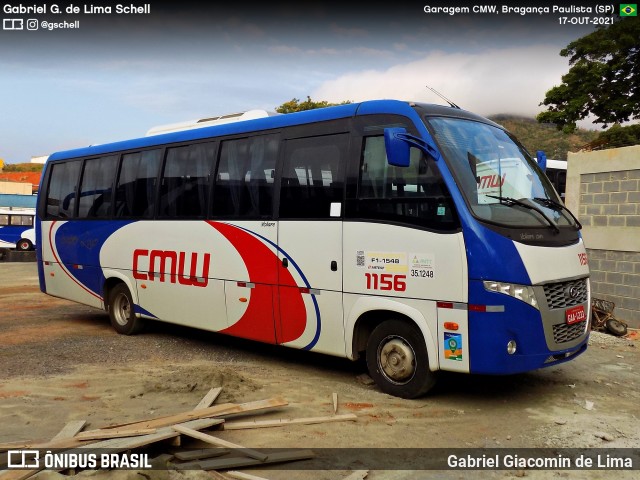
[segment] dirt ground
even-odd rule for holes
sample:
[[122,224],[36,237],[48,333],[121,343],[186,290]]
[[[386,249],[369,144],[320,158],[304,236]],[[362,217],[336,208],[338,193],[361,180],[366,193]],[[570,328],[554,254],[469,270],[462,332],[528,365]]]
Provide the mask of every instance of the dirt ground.
[[[436,388],[425,398],[410,401],[389,396],[358,380],[366,367],[345,360],[251,342],[159,323],[150,324],[143,334],[129,337],[114,333],[104,312],[39,293],[35,263],[0,263],[0,443],[52,438],[68,421],[86,419],[88,429],[190,410],[212,386],[224,387],[217,403],[250,401],[282,396],[290,405],[251,419],[288,418],[333,415],[332,393],[338,393],[338,413],[356,413],[358,421],[221,432],[219,437],[252,448],[377,448],[386,449],[427,448],[634,448],[640,448],[640,384],[637,373],[640,356],[636,330],[628,339],[593,333],[587,353],[569,363],[525,374],[501,377],[442,374]],[[420,472],[404,470],[371,470],[367,479],[462,478],[477,474],[483,478],[634,478],[638,471],[534,471],[511,470],[472,472],[457,470]],[[344,479],[350,470],[326,471],[284,470],[276,466],[251,469],[251,473],[271,479]],[[141,479],[134,471],[80,473],[75,477]],[[209,474],[147,471],[145,478],[211,478]],[[64,478],[56,472],[42,472],[39,478]]]

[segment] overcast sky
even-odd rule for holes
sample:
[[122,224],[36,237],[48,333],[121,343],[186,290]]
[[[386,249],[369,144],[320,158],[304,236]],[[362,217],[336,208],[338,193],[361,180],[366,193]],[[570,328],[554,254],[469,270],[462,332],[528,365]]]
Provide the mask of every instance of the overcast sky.
[[[291,4],[264,2],[259,6],[238,2],[238,7],[200,6],[178,1],[168,8],[151,0],[151,14],[134,15],[69,15],[2,13],[4,23],[9,18],[24,18],[24,31],[0,30],[0,157],[10,163],[29,161],[30,157],[65,149],[142,136],[153,126],[257,108],[271,110],[293,98],[336,101],[390,98],[436,103],[443,102],[424,86],[430,85],[464,108],[480,114],[511,113],[535,116],[546,91],[559,83],[569,64],[558,52],[570,42],[594,30],[595,26],[560,25],[559,14],[484,14],[456,15],[423,13],[425,5],[447,5],[436,2],[366,2],[358,6],[309,2]],[[79,20],[80,29],[48,31],[41,28],[43,20],[59,22]],[[38,19],[39,31],[25,30],[29,18]],[[484,5],[463,0],[449,3],[460,6]],[[91,2],[95,5],[114,5],[118,2]],[[574,5],[592,5],[596,2],[578,2]],[[26,2],[30,5],[46,5],[42,2]]]

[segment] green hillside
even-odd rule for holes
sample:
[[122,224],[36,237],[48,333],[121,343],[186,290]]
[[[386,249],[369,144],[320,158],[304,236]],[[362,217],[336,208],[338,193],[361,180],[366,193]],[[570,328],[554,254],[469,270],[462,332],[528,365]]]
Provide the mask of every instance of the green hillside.
[[580,129],[571,134],[566,134],[556,129],[554,125],[550,124],[540,124],[534,118],[530,118],[503,114],[500,114],[489,117],[490,119],[506,128],[510,132],[516,136],[533,156],[537,150],[544,150],[549,159],[567,160],[567,151],[578,151],[580,147],[593,141],[598,137],[599,131]]

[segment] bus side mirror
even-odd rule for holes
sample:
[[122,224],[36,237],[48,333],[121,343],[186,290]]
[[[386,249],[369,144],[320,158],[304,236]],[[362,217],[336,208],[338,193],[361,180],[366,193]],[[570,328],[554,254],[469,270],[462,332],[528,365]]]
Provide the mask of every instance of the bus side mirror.
[[536,151],[536,156],[537,162],[540,167],[543,171],[546,171],[547,162],[547,158],[545,152],[541,150]]
[[388,163],[393,166],[400,167],[410,167],[410,144],[402,137],[406,135],[406,128],[396,127],[393,128],[385,128],[384,131],[385,147]]

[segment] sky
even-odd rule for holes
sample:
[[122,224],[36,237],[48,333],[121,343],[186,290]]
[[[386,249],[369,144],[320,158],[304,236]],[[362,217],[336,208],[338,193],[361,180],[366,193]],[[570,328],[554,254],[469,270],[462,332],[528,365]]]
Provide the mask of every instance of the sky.
[[[536,116],[546,91],[558,84],[569,68],[568,60],[558,54],[568,43],[596,29],[595,25],[561,24],[561,17],[580,18],[584,13],[502,13],[501,7],[549,7],[547,2],[500,2],[493,4],[461,0],[449,2],[313,2],[228,2],[223,8],[219,2],[122,2],[125,6],[150,4],[150,13],[116,14],[116,2],[95,1],[85,4],[112,8],[112,14],[84,13],[84,3],[74,3],[82,12],[65,14],[66,2],[55,3],[63,13],[52,14],[53,2],[2,3],[3,28],[0,32],[0,157],[8,163],[27,162],[30,158],[72,148],[143,136],[153,126],[254,109],[272,110],[293,98],[336,102],[386,98],[443,104],[442,100],[425,86],[431,86],[463,108],[485,116],[500,113]],[[495,4],[500,13],[425,13],[425,7],[469,7]],[[79,28],[47,30],[42,22],[66,23],[78,21]],[[15,11],[20,5],[46,7],[46,13]],[[18,19],[23,19],[23,30],[7,30]],[[37,20],[38,30],[26,30],[28,19]],[[595,7],[596,2],[575,2],[571,5]]]

